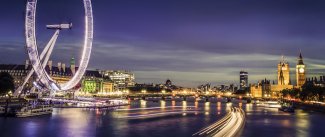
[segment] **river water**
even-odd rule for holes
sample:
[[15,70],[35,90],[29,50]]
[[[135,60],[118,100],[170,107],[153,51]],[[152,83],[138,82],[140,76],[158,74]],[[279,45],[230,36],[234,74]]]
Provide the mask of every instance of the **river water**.
[[[139,101],[133,101],[130,106],[125,106],[120,108],[127,109],[138,108],[161,107],[176,106],[185,107],[192,106],[200,110],[198,113],[188,114],[176,114],[167,116],[163,116],[151,118],[131,119],[121,118],[124,116],[134,115],[134,111],[120,111],[89,109],[69,108],[59,109],[54,109],[52,115],[46,115],[37,117],[23,118],[0,118],[0,137],[116,137],[190,137],[194,133],[207,126],[215,122],[226,114],[231,107],[242,107],[246,114],[246,122],[239,135],[245,137],[324,137],[325,135],[325,117],[324,113],[308,112],[302,110],[298,110],[293,114],[281,112],[275,109],[260,107],[252,104],[238,103],[224,103],[218,102],[212,103],[208,102],[204,103],[194,102],[157,101],[159,102]],[[142,110],[137,113],[146,114],[149,110]]]

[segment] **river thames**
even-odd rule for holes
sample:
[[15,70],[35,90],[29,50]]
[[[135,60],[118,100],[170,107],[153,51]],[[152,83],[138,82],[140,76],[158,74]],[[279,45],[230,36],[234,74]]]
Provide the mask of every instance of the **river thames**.
[[[36,117],[24,118],[0,118],[0,129],[1,137],[114,137],[165,137],[169,136],[180,137],[188,137],[203,128],[215,122],[224,116],[230,108],[235,106],[240,107],[246,112],[246,122],[239,135],[243,137],[309,137],[320,137],[324,136],[325,127],[321,125],[325,123],[325,114],[316,112],[307,112],[299,109],[293,114],[278,111],[276,108],[270,108],[260,107],[253,104],[239,103],[203,102],[188,102],[182,101],[178,102],[172,101],[160,101],[156,102],[146,101],[132,101],[130,106],[121,107],[120,109],[125,111],[102,110],[94,109],[64,108],[66,109],[58,108],[54,109],[52,115],[48,115]],[[177,108],[193,107],[198,112],[192,113],[184,113],[168,115],[160,115],[156,117],[134,119],[126,118],[127,116],[140,115],[147,115],[151,110],[142,109],[137,111],[126,111],[139,108],[149,108],[151,107],[164,107],[157,110],[162,113],[167,113]],[[170,109],[166,110],[170,106],[175,106]]]

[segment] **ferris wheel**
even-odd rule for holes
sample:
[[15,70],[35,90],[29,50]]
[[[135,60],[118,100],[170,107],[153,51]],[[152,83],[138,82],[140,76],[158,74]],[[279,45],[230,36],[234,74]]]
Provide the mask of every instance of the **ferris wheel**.
[[82,54],[79,63],[78,69],[74,75],[69,81],[65,83],[59,84],[51,78],[49,74],[44,69],[51,54],[59,34],[62,29],[69,29],[72,27],[72,23],[68,24],[47,25],[47,29],[54,29],[55,33],[46,46],[40,55],[39,54],[38,47],[36,39],[36,30],[35,32],[36,24],[35,22],[36,18],[36,14],[37,0],[27,0],[25,22],[25,27],[26,47],[29,59],[33,69],[30,73],[33,74],[33,70],[37,76],[37,81],[34,82],[34,86],[40,89],[50,90],[55,92],[56,91],[70,90],[77,85],[83,76],[87,68],[91,53],[93,37],[93,16],[91,0],[83,0],[84,7],[85,13],[85,23],[84,40]]

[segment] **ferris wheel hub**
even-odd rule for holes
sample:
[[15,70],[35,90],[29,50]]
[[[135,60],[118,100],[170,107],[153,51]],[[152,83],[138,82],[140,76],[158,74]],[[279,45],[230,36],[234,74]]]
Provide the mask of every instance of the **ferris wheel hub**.
[[46,26],[47,29],[56,29],[54,30],[60,29],[58,30],[65,29],[71,29],[72,27],[72,23],[68,23],[70,24],[61,24],[47,25]]

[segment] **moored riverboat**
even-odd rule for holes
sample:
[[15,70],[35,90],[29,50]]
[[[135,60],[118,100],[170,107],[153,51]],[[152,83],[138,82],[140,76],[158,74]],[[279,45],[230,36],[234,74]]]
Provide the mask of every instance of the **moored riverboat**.
[[10,112],[12,116],[19,117],[27,117],[43,115],[52,114],[53,108],[53,106],[51,105],[38,105],[36,106],[24,106],[14,109],[13,108],[11,112]]

